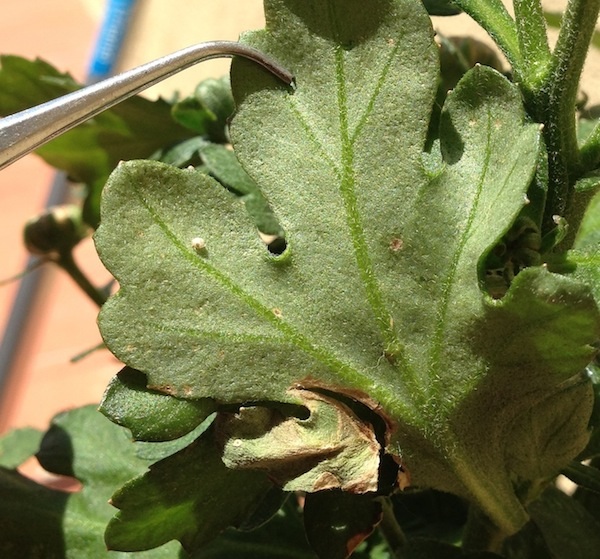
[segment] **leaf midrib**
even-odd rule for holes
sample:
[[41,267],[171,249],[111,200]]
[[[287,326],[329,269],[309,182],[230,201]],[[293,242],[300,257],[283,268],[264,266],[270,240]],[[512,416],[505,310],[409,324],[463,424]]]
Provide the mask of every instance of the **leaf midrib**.
[[372,397],[381,401],[398,401],[385,386],[378,385],[374,386],[369,377],[358,370],[342,361],[324,348],[314,344],[306,337],[282,318],[276,316],[271,308],[266,306],[245,291],[228,276],[203,259],[178,238],[148,200],[144,197],[142,189],[135,180],[127,184],[135,193],[140,203],[147,212],[152,221],[175,247],[185,260],[201,273],[205,273],[240,300],[243,304],[250,308],[260,317],[265,320],[281,333],[285,341],[305,352],[351,385],[360,388],[369,387],[369,392]]

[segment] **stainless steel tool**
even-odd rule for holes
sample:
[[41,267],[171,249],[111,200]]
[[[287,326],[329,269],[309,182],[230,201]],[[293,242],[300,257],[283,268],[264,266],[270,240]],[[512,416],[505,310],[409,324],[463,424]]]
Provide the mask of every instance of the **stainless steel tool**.
[[151,86],[195,64],[211,58],[240,56],[256,62],[264,67],[288,85],[293,85],[293,75],[273,60],[256,49],[236,42],[224,41],[216,41],[202,43],[192,46],[86,87],[56,99],[0,119],[0,170],[54,138],[88,119]]

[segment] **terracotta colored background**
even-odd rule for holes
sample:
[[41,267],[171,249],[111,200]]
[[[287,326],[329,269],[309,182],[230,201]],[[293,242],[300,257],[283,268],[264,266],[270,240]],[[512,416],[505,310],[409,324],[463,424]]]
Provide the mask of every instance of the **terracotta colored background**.
[[[70,358],[99,343],[100,339],[95,323],[97,309],[62,273],[49,273],[44,283],[42,302],[36,307],[33,326],[27,334],[25,347],[18,365],[15,380],[0,402],[0,431],[13,427],[28,425],[43,428],[57,411],[84,403],[98,402],[108,381],[121,365],[105,351],[99,351],[76,364],[70,364]],[[104,7],[102,0],[54,0],[50,2],[35,0],[3,0],[0,28],[0,53],[42,57],[80,80],[84,79],[87,65]],[[122,66],[127,68],[196,42],[213,39],[236,39],[240,31],[262,27],[263,20],[260,0],[221,0],[214,2],[193,2],[182,0],[141,0]],[[43,207],[53,172],[33,155],[0,172],[0,279],[12,276],[22,270],[26,257],[20,241],[22,223]],[[172,78],[148,93],[152,96],[178,88],[187,93],[203,77],[221,75],[227,71],[228,61],[209,62]],[[476,32],[485,36],[467,16],[459,16],[435,23],[447,35]],[[597,104],[600,98],[599,52],[594,52],[593,60],[586,70],[588,77],[583,88]],[[95,256],[91,242],[85,242],[76,255],[93,277],[108,277]],[[17,283],[0,288],[0,332],[2,332],[17,288]],[[564,3],[557,0],[545,4],[558,10]]]

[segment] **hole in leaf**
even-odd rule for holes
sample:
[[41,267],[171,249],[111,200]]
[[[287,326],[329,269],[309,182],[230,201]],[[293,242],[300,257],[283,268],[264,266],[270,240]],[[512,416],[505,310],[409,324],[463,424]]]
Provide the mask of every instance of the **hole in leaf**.
[[358,419],[372,427],[375,437],[381,447],[377,494],[389,495],[398,488],[403,489],[402,485],[407,486],[410,478],[409,474],[398,461],[398,458],[386,453],[385,450],[391,426],[382,415],[365,403],[351,396],[339,393],[323,387],[303,387],[306,389],[339,401],[351,409]]
[[287,249],[287,243],[284,237],[277,237],[266,245],[269,252],[273,255],[278,256],[282,255]]
[[492,298],[499,299],[503,297],[517,274],[527,267],[540,265],[543,259],[542,252],[542,239],[539,227],[533,220],[526,216],[520,215],[495,246],[491,248],[483,258],[481,280],[485,289]]

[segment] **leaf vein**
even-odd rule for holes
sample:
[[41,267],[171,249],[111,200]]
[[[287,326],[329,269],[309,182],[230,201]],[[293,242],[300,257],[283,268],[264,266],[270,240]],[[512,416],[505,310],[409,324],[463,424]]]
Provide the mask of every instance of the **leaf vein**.
[[437,315],[438,319],[434,330],[429,371],[430,378],[432,378],[439,365],[444,337],[447,328],[448,316],[448,311],[450,307],[450,302],[456,279],[458,267],[464,250],[470,236],[472,227],[476,216],[484,184],[489,168],[491,154],[492,128],[492,117],[488,108],[487,123],[487,131],[485,155],[475,194],[463,233],[460,236],[457,248],[452,258],[446,278],[443,284]]
[[340,191],[344,203],[346,215],[346,221],[352,241],[356,260],[360,275],[364,286],[367,299],[373,311],[383,340],[386,357],[392,362],[402,357],[402,348],[397,336],[391,315],[385,304],[374,270],[367,245],[357,200],[354,153],[354,148],[349,133],[348,110],[348,104],[344,63],[344,51],[339,45],[336,49],[336,73],[338,85],[337,95],[340,118],[340,132],[342,151],[343,173],[340,184]]
[[304,131],[308,139],[314,146],[321,157],[325,160],[337,179],[340,180],[341,176],[341,170],[327,152],[322,142],[318,138],[304,114],[300,110],[296,103],[292,101],[290,105],[293,113],[301,127]]
[[326,349],[312,342],[283,319],[275,315],[272,310],[252,296],[247,293],[228,276],[204,260],[200,259],[197,254],[184,244],[169,227],[149,201],[145,199],[141,190],[136,181],[132,181],[132,186],[140,202],[148,213],[151,219],[180,253],[192,266],[211,277],[250,308],[260,317],[281,333],[284,339],[290,344],[305,352],[324,366],[330,369],[340,377],[355,385],[363,385],[368,377],[353,367],[342,361]]
[[376,83],[376,85],[372,95],[362,116],[361,116],[353,134],[351,138],[351,142],[353,145],[361,132],[373,110],[376,100],[380,93],[391,67],[392,63],[396,56],[399,48],[400,47],[396,44],[392,50]]

